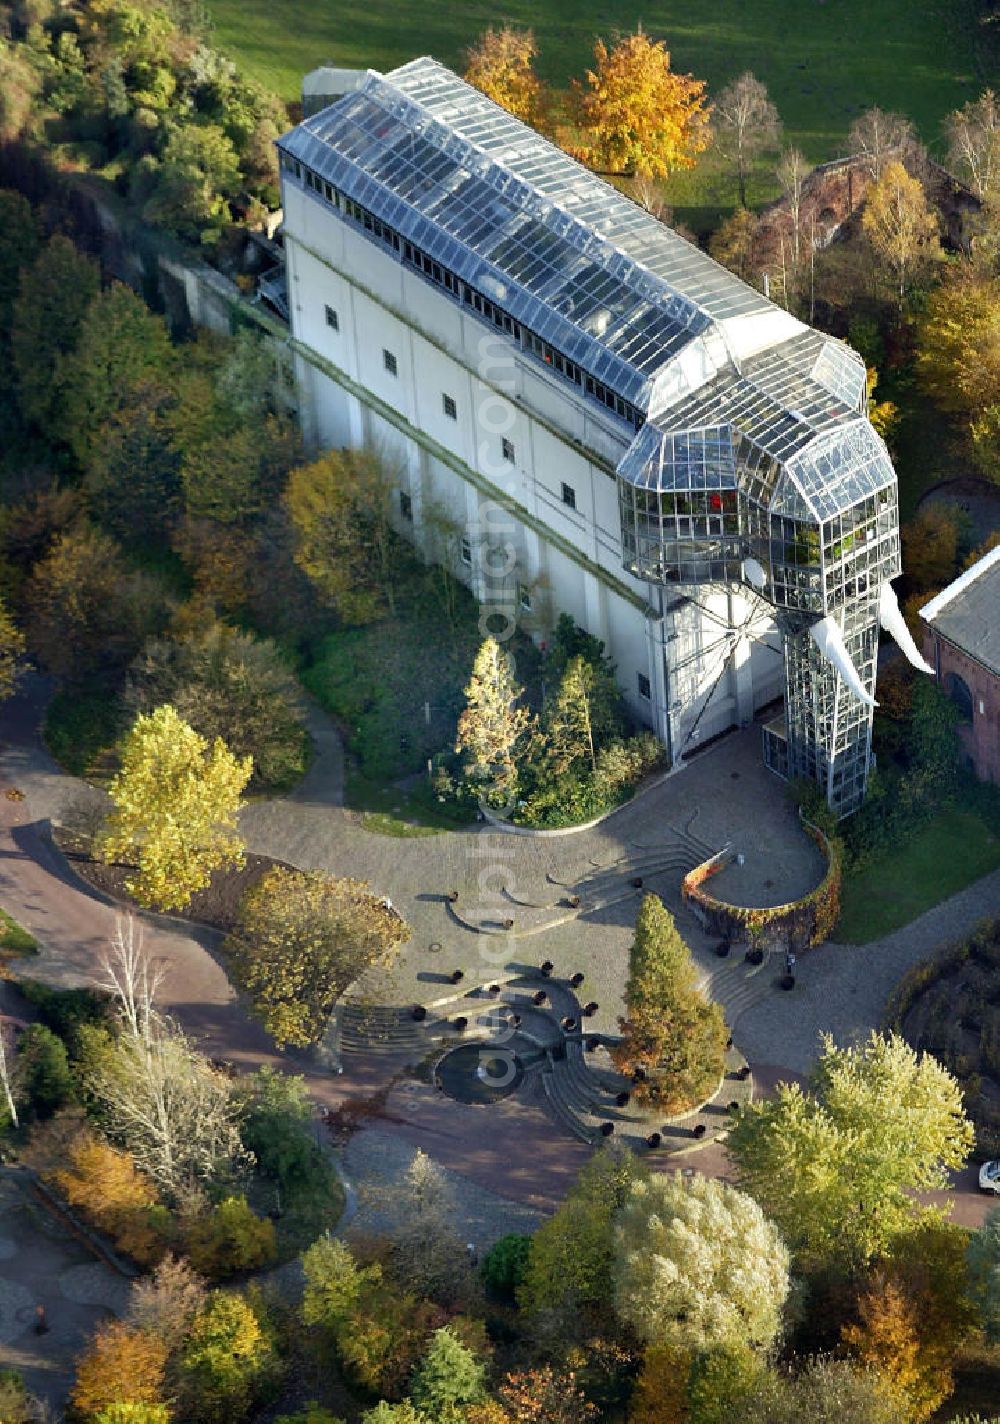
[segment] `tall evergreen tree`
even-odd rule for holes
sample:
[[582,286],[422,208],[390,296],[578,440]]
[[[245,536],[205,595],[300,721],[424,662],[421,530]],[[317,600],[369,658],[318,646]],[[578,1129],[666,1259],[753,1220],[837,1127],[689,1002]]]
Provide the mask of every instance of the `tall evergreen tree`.
[[455,1411],[461,1406],[475,1402],[483,1393],[484,1367],[450,1329],[445,1327],[435,1331],[426,1355],[416,1371],[410,1396],[418,1409],[434,1423],[455,1418]]
[[698,974],[688,947],[677,930],[672,916],[656,895],[647,895],[642,902],[630,955],[630,969],[625,998],[627,1015],[620,1021],[624,1037],[611,1053],[621,1072],[642,1068],[646,1075],[636,1086],[636,1093],[669,1112],[678,1111],[703,1099],[715,1088],[724,1070],[726,1027],[721,1007],[706,1000],[698,985]]

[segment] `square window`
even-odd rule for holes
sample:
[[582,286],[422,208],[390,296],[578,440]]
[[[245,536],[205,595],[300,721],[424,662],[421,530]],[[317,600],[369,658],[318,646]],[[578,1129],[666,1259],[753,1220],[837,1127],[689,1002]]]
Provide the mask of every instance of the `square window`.
[[404,491],[400,491],[399,496],[400,512],[402,517],[411,522],[413,518],[412,507],[412,500],[410,494]]
[[651,697],[651,685],[648,676],[642,673],[637,673],[637,682],[639,694],[643,699],[649,700]]
[[339,331],[339,316],[335,309],[328,305],[325,305],[325,317],[326,325],[335,331]]
[[469,537],[463,537],[461,541],[460,557],[463,564],[471,566],[472,562],[472,546]]
[[502,439],[502,455],[504,460],[511,463],[515,463],[515,448],[513,442],[504,436]]
[[447,394],[443,394],[443,408],[445,416],[453,420],[457,420],[457,406],[453,397]]
[[571,509],[576,509],[576,498],[575,489],[563,481],[561,488],[562,502]]
[[397,359],[394,353],[387,349],[383,349],[383,362],[385,370],[395,377],[398,373]]

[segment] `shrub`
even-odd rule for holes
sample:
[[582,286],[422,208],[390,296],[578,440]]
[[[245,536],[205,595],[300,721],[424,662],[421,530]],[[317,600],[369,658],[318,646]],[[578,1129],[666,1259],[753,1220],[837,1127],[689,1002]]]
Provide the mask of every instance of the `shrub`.
[[531,1250],[531,1236],[509,1233],[495,1242],[484,1259],[481,1268],[484,1282],[487,1288],[499,1295],[512,1298],[523,1280]]
[[195,1220],[185,1233],[185,1245],[191,1265],[198,1271],[212,1279],[222,1279],[237,1272],[254,1270],[271,1263],[275,1255],[275,1234],[272,1222],[256,1215],[243,1197],[228,1197]]
[[75,1085],[70,1071],[66,1046],[45,1024],[31,1024],[24,1033],[20,1045],[20,1061],[24,1075],[24,1086],[32,1112],[39,1118],[49,1117],[75,1097]]

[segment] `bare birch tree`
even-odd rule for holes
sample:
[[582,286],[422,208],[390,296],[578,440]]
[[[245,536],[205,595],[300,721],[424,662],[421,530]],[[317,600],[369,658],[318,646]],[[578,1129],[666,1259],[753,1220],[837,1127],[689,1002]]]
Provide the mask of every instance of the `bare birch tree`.
[[138,1166],[174,1201],[199,1191],[208,1182],[230,1178],[250,1161],[240,1139],[237,1104],[230,1081],[213,1067],[174,1023],[157,1012],[155,999],[163,977],[163,968],[151,962],[143,946],[141,930],[132,919],[120,919],[104,962],[105,984],[116,998],[122,1028],[116,1040],[93,1059],[87,1074],[87,1087],[105,1110],[110,1134],[120,1139]]
[[888,162],[901,157],[915,142],[914,133],[910,121],[898,113],[886,112],[875,106],[863,113],[854,123],[849,132],[849,150],[852,157],[864,160],[865,166],[874,182],[879,182]]
[[783,190],[787,204],[791,231],[794,264],[798,267],[800,259],[801,226],[803,190],[805,179],[809,171],[809,166],[801,151],[793,147],[784,150],[777,166],[777,176]]
[[165,977],[165,965],[153,963],[144,950],[142,925],[131,915],[117,917],[114,934],[109,947],[101,961],[104,977],[100,986],[111,993],[130,1032],[137,1038],[148,1039],[155,1019],[155,1000]]
[[15,1128],[20,1125],[14,1098],[13,1069],[13,1045],[11,1051],[11,1058],[8,1062],[6,1039],[6,1022],[0,1018],[0,1084],[12,1124]]
[[984,201],[991,197],[1000,180],[1000,105],[991,89],[986,89],[978,100],[969,102],[946,117],[945,122],[949,162],[965,176],[978,197]]
[[747,182],[755,157],[778,144],[782,125],[777,109],[770,99],[765,85],[747,70],[719,93],[713,105],[712,120],[716,147],[734,168],[737,183],[739,207],[747,208]]

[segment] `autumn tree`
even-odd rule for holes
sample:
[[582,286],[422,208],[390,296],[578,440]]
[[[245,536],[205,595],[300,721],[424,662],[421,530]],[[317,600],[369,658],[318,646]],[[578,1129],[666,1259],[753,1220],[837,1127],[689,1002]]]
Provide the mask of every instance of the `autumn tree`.
[[645,1076],[633,1088],[637,1096],[672,1114],[711,1095],[723,1075],[727,1032],[721,1007],[706,1000],[698,984],[698,973],[689,949],[676,928],[673,917],[656,894],[644,896],[636,923],[635,937],[630,951],[629,974],[625,992],[626,1017],[621,1020],[623,1039],[611,1050],[616,1066],[626,1074],[642,1067]]
[[881,176],[869,190],[862,215],[862,229],[877,257],[891,272],[897,285],[899,301],[903,302],[908,287],[920,273],[941,256],[937,216],[928,205],[921,182],[909,174],[901,162],[893,161],[886,165]]
[[371,450],[328,451],[313,463],[290,471],[284,500],[296,537],[295,560],[314,584],[321,597],[348,623],[371,623],[392,607],[392,572],[390,567],[389,476],[380,457]]
[[477,654],[465,693],[466,706],[459,718],[455,750],[465,758],[465,773],[471,785],[484,796],[488,804],[501,808],[510,807],[517,794],[519,756],[531,725],[531,715],[522,703],[524,689],[515,683],[513,661],[509,654],[492,638],[487,638]]
[[55,429],[85,467],[104,424],[132,408],[141,389],[153,380],[162,384],[169,376],[174,356],[164,320],[151,312],[142,298],[118,281],[95,297],[85,313],[73,351],[62,358],[56,369],[56,381],[64,392]]
[[163,586],[153,575],[129,569],[117,543],[95,527],[80,523],[56,534],[48,550],[35,566],[23,589],[24,625],[29,651],[60,682],[77,683],[92,674],[116,670],[134,657],[144,640],[162,628],[167,616]]
[[874,1033],[861,1045],[840,1050],[827,1035],[808,1088],[780,1083],[775,1098],[745,1107],[730,1133],[727,1147],[740,1184],[756,1198],[798,1256],[813,1261],[863,1265],[882,1252],[925,1215],[935,1216],[936,1208],[918,1206],[912,1193],[947,1188],[950,1170],[963,1165],[974,1139],[956,1079],[929,1055],[919,1055],[897,1036]]
[[542,87],[533,69],[533,62],[538,52],[533,29],[522,30],[505,25],[498,29],[488,28],[468,51],[464,79],[525,123],[538,127],[541,114],[543,95]]
[[922,1357],[918,1320],[914,1304],[895,1283],[888,1279],[876,1280],[859,1297],[857,1309],[858,1319],[842,1329],[843,1341],[864,1365],[875,1370],[884,1380],[890,1394],[896,1398],[909,1419],[919,1422],[930,1417],[951,1391],[951,1372],[938,1370],[932,1360],[929,1367]]
[[747,70],[719,92],[712,105],[712,124],[715,147],[728,165],[735,179],[740,208],[747,208],[747,182],[754,163],[761,154],[776,147],[781,135],[781,122],[776,108],[769,98],[766,86]]
[[930,292],[918,330],[916,360],[919,382],[942,408],[960,418],[967,432],[975,461],[988,477],[1000,481],[1000,278],[961,263],[947,271],[943,280]]
[[542,1365],[537,1368],[509,1373],[497,1389],[498,1399],[512,1424],[590,1424],[598,1418],[597,1408],[587,1401],[573,1371]]
[[629,1424],[688,1424],[687,1389],[691,1357],[688,1351],[658,1342],[647,1347],[630,1402]]
[[759,228],[759,218],[741,205],[725,218],[709,239],[709,252],[714,259],[748,283],[753,284],[755,247]]
[[416,1370],[409,1395],[415,1406],[432,1420],[445,1420],[452,1417],[463,1407],[480,1399],[484,1391],[485,1367],[447,1326],[434,1332],[426,1354]]
[[32,265],[23,269],[18,295],[14,303],[11,330],[11,357],[17,380],[20,407],[26,418],[45,430],[58,428],[65,394],[61,376],[63,359],[73,353],[87,312],[100,287],[96,262],[80,253],[69,239],[58,234],[51,238]]
[[208,885],[213,871],[221,866],[243,864],[243,847],[235,831],[243,791],[252,773],[252,758],[236,759],[218,737],[211,747],[167,704],[146,715],[140,713],[121,747],[121,765],[108,790],[114,807],[105,824],[99,850],[108,863],[130,856],[139,873],[126,881],[126,888],[141,904],[159,909],[184,908],[194,893]]
[[393,1223],[389,1236],[391,1247],[389,1263],[393,1276],[408,1288],[449,1308],[465,1305],[476,1296],[476,1282],[463,1241],[456,1231],[457,1206],[454,1193],[442,1169],[419,1148],[398,1184],[379,1186],[376,1205]]
[[409,938],[409,928],[383,898],[371,893],[366,882],[280,867],[274,867],[248,890],[240,904],[235,927],[226,944],[235,978],[252,996],[265,1027],[280,1045],[290,1043],[302,1047],[315,1043],[326,1030],[334,1004],[350,983],[375,963],[387,964],[397,947]]
[[149,165],[150,175],[154,180],[152,193],[145,202],[144,215],[148,220],[188,239],[206,241],[230,220],[229,201],[238,194],[241,184],[239,160],[230,138],[218,124],[180,124],[172,129],[158,164]]
[[128,1324],[162,1341],[168,1352],[173,1355],[183,1342],[194,1319],[205,1306],[207,1295],[206,1283],[191,1267],[187,1261],[167,1253],[151,1274],[139,1278],[131,1285],[127,1315]]
[[638,176],[665,176],[678,169],[690,169],[709,142],[709,122],[704,81],[671,71],[670,56],[663,41],[654,41],[641,30],[620,40],[610,52],[604,42],[598,39],[594,50],[596,69],[587,71],[586,86],[575,83],[575,95],[589,163],[611,173]]
[[[742,1424],[812,1424],[907,1424],[910,1418],[879,1373],[852,1360],[827,1357],[809,1359],[797,1376],[767,1372],[740,1405],[739,1418]],[[729,1424],[730,1415],[718,1419],[706,1420],[704,1424]],[[690,1424],[703,1424],[700,1420],[693,1419]]]
[[782,1310],[789,1288],[789,1256],[779,1234],[752,1199],[721,1181],[699,1176],[685,1180],[679,1173],[672,1176],[657,1175],[634,1183],[616,1221],[613,1276],[616,1313],[642,1340],[695,1350],[733,1343],[767,1349],[781,1328]]
[[123,703],[131,714],[149,713],[169,703],[183,720],[210,743],[220,738],[236,758],[252,757],[253,773],[250,785],[255,789],[282,789],[296,780],[306,768],[307,741],[301,692],[286,659],[276,644],[212,619],[204,627],[168,638],[150,640],[130,669]]
[[978,100],[970,101],[946,117],[945,124],[949,165],[966,179],[973,190],[983,202],[993,198],[1000,183],[1000,106],[992,89],[986,89]]
[[0,599],[0,701],[5,700],[12,695],[15,689],[21,659],[26,647],[24,635],[15,624],[4,603]]
[[214,1292],[193,1321],[179,1359],[179,1376],[182,1398],[189,1403],[188,1417],[197,1417],[199,1424],[232,1424],[246,1416],[274,1365],[272,1343],[250,1300],[227,1290]]
[[204,1211],[192,1222],[185,1236],[185,1246],[192,1265],[197,1271],[214,1280],[223,1279],[236,1273],[259,1270],[273,1262],[276,1252],[275,1228],[271,1221],[256,1214],[243,1196],[227,1196]]
[[521,1308],[532,1315],[556,1314],[567,1320],[576,1320],[580,1311],[605,1306],[614,1257],[614,1221],[635,1180],[643,1173],[633,1157],[607,1148],[587,1161],[560,1207],[533,1233],[527,1266],[517,1296]]
[[128,1403],[157,1405],[163,1402],[167,1351],[161,1340],[122,1321],[113,1320],[97,1329],[86,1351],[77,1363],[76,1378],[70,1393],[71,1403],[82,1417],[89,1419],[115,1404]]
[[176,397],[170,386],[149,376],[131,381],[127,373],[121,392],[125,399],[88,435],[84,482],[89,508],[96,519],[118,539],[155,538],[166,539],[174,529],[180,512],[180,455],[175,443],[172,416]]
[[958,557],[959,525],[953,509],[939,505],[930,505],[903,526],[902,533],[903,568],[911,585],[922,591],[944,587],[955,575]]
[[913,128],[908,119],[898,113],[886,112],[876,106],[864,112],[852,125],[848,137],[849,151],[852,157],[862,161],[873,183],[879,183],[889,162],[900,159],[910,148],[914,141]]

